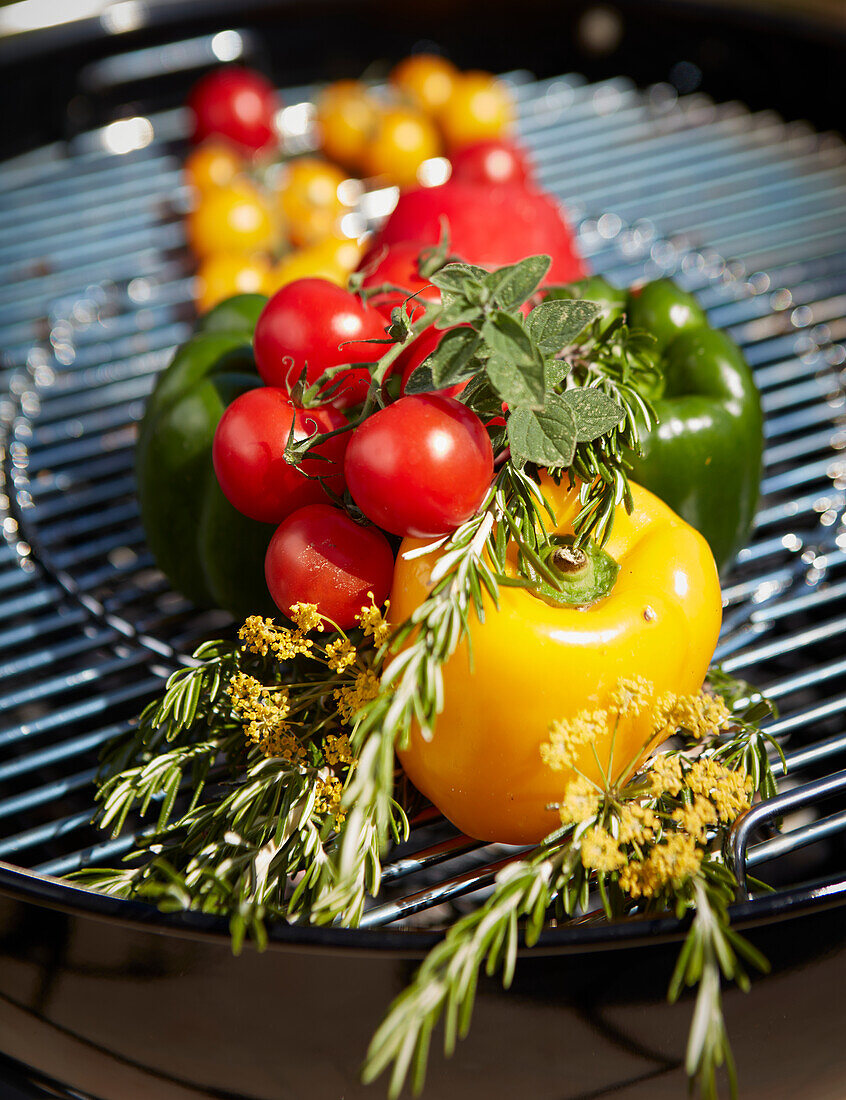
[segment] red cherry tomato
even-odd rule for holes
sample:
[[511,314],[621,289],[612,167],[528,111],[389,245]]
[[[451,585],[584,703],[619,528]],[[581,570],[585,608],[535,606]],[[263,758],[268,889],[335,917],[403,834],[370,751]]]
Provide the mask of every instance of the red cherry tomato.
[[449,533],[475,513],[488,490],[493,474],[493,452],[487,433],[476,415],[456,400],[438,393],[404,397],[367,419],[354,433],[346,452],[345,467],[346,483],[355,501],[367,517],[386,530],[401,536],[432,537]]
[[[387,285],[396,286],[403,289],[372,296],[368,302],[389,321],[392,309],[404,302],[411,294],[416,294],[422,302],[436,302],[440,300],[440,290],[420,275],[418,264],[420,252],[432,246],[424,243],[405,241],[379,251],[380,260],[363,281],[363,288],[371,288]],[[416,299],[408,302],[406,309],[411,319],[416,319],[421,310],[416,305]],[[375,257],[372,252],[362,263],[362,268]]]
[[323,504],[312,504],[293,513],[278,528],[271,540],[265,559],[265,575],[270,594],[279,608],[287,614],[295,602],[315,603],[319,612],[344,630],[355,625],[355,615],[371,603],[368,594],[372,592],[377,607],[384,603],[390,591],[394,563],[391,548],[386,538],[377,528],[358,525],[343,510]]
[[275,115],[279,104],[273,85],[259,73],[237,66],[230,66],[209,73],[196,84],[190,93],[187,104],[194,115],[193,142],[200,142],[212,136],[222,137],[251,152],[269,151],[277,146],[278,142],[275,126]]
[[299,467],[289,464],[283,457],[292,422],[295,426],[295,438],[302,439],[318,432],[332,431],[348,423],[343,415],[332,406],[304,409],[294,407],[285,389],[260,387],[238,396],[225,411],[217,427],[213,443],[213,466],[223,493],[234,507],[248,517],[265,523],[278,523],[295,510],[309,504],[327,501],[327,495],[318,477],[325,478],[332,491],[341,494],[344,490],[342,464],[350,434],[342,434],[319,446],[315,451],[331,461],[308,457]]
[[504,139],[489,139],[472,143],[458,149],[451,155],[452,169],[452,178],[470,183],[493,184],[515,184],[523,186],[533,179],[533,171],[527,152],[514,142]]
[[[385,339],[385,323],[381,314],[341,287],[324,279],[306,278],[286,284],[272,297],[259,317],[254,334],[254,352],[259,373],[268,385],[282,387],[290,391],[307,364],[307,384],[312,385],[328,368],[344,364],[376,361],[385,351],[387,346],[363,342],[372,339]],[[341,382],[333,392],[330,383],[322,388],[327,401],[339,408],[348,407],[364,400],[370,383],[370,372],[365,368],[355,368],[335,376],[333,383]]]

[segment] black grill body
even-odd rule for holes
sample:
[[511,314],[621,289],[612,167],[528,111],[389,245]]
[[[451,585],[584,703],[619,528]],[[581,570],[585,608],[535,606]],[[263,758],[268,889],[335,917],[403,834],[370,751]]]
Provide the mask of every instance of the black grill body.
[[[232,958],[222,923],[190,914],[171,917],[75,889],[55,879],[88,862],[114,863],[132,840],[110,841],[89,827],[97,753],[132,717],[198,640],[228,627],[223,615],[197,612],[168,590],[146,551],[134,497],[132,446],[145,395],[192,323],[191,280],[181,225],[184,115],[170,106],[191,65],[178,65],[162,80],[143,78],[150,55],[131,51],[120,66],[140,75],[131,88],[114,80],[114,40],[88,40],[86,66],[62,53],[77,92],[65,142],[43,145],[7,161],[0,172],[0,443],[3,449],[0,566],[0,860],[0,1050],[10,1059],[0,1072],[27,1095],[89,1096],[101,1100],[156,1097],[329,1098],[381,1095],[357,1084],[357,1066],[380,1017],[448,916],[474,903],[507,852],[463,839],[434,815],[423,816],[408,845],[389,859],[385,894],[368,910],[362,931],[274,928],[269,952]],[[842,1098],[846,1069],[842,1040],[846,915],[846,771],[844,626],[846,622],[846,421],[843,383],[846,287],[846,157],[840,138],[686,88],[709,73],[707,50],[683,26],[706,27],[733,57],[745,41],[737,23],[720,28],[689,8],[673,22],[661,5],[620,6],[623,38],[605,58],[583,52],[585,70],[677,79],[641,87],[628,77],[511,75],[520,103],[520,130],[538,163],[542,183],[566,201],[591,266],[620,284],[668,273],[697,294],[713,320],[739,340],[756,371],[767,416],[766,470],[756,529],[724,584],[725,622],[718,653],[727,668],[768,690],[782,709],[772,731],[783,738],[791,767],[777,800],[754,809],[735,833],[733,859],[773,885],[775,894],[742,900],[734,917],[774,964],[746,996],[727,990],[726,1011],[745,1097]],[[560,1100],[605,1096],[684,1096],[683,1054],[691,1003],[668,1007],[663,1000],[683,928],[668,919],[550,929],[522,960],[511,992],[483,981],[472,1034],[449,1063],[434,1057],[427,1094],[447,1100],[510,1097],[520,1090]],[[212,3],[180,56],[200,65],[213,56],[213,30],[252,59],[281,34],[283,13],[262,9],[247,28],[227,26]],[[442,30],[458,61],[505,68],[515,60],[465,33],[480,10],[458,6]],[[771,24],[759,49],[818,58],[817,88],[826,87],[825,52]],[[307,148],[309,86],[291,87],[283,82],[292,140]],[[352,31],[344,49],[335,38],[320,76],[360,70]],[[663,10],[665,26],[648,60],[631,49]],[[523,57],[539,74],[554,73],[548,44]],[[373,218],[392,198],[380,191],[366,196],[362,213]],[[185,30],[172,24],[151,29],[144,50]],[[744,98],[777,104],[773,84]],[[573,6],[573,43],[590,10]],[[405,53],[413,40],[398,41],[383,53]],[[718,69],[711,65],[713,89],[726,94]],[[315,61],[305,33],[301,57]]]

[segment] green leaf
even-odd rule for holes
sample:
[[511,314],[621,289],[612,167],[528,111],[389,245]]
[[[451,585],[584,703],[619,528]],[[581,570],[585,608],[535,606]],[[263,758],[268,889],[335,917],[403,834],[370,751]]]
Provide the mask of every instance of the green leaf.
[[[481,419],[501,414],[502,399],[492,387],[487,377],[480,373],[470,381],[457,399],[475,412]],[[410,377],[414,378],[418,370]]]
[[446,294],[442,296],[442,309],[435,323],[435,327],[440,330],[444,330],[460,324],[479,322],[483,316],[482,308],[479,303],[460,296]]
[[438,388],[435,383],[427,360],[415,369],[409,377],[404,388],[404,395],[409,396],[433,391]]
[[552,355],[556,354],[573,341],[600,312],[600,306],[593,302],[569,299],[544,301],[530,311],[525,321],[526,329],[544,354]]
[[498,312],[485,321],[482,330],[483,337],[493,353],[487,363],[487,373],[491,383],[504,400],[513,408],[520,406],[543,407],[546,395],[543,359],[519,320],[504,312]]
[[568,405],[572,412],[577,426],[577,442],[590,442],[609,431],[621,422],[625,414],[623,409],[616,402],[596,388],[590,387],[581,387],[565,391],[560,398]]
[[543,254],[526,258],[518,263],[501,268],[487,275],[484,281],[491,293],[494,304],[499,308],[505,310],[513,310],[525,302],[535,292],[547,273],[551,264],[551,257]]
[[508,423],[508,437],[513,459],[521,464],[530,461],[544,467],[561,467],[570,465],[574,455],[577,432],[576,422],[571,408],[560,396],[553,394],[547,398],[546,406],[541,410],[518,408],[511,413]]
[[422,365],[430,368],[436,388],[444,388],[469,379],[478,372],[480,364],[474,358],[474,354],[482,338],[471,328],[461,327],[446,332],[435,349],[424,361]]
[[552,358],[544,360],[544,372],[546,387],[548,391],[554,390],[570,372],[570,365],[564,360]]
[[465,297],[475,289],[477,290],[481,288],[488,273],[484,268],[463,263],[449,263],[439,271],[432,275],[430,281],[442,291]]

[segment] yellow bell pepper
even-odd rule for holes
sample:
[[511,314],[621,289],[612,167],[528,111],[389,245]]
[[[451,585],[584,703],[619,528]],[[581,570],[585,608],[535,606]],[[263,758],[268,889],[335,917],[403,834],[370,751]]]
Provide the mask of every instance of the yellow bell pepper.
[[[498,610],[487,595],[484,623],[471,616],[469,631],[472,661],[466,638],[444,666],[444,705],[429,741],[415,727],[399,759],[410,780],[463,832],[479,839],[519,844],[537,842],[561,823],[554,807],[575,771],[552,771],[540,758],[553,721],[572,719],[585,710],[604,709],[620,681],[644,678],[654,695],[695,693],[702,687],[721,624],[721,595],[715,562],[704,538],[646,489],[633,484],[634,510],[629,516],[620,508],[606,549],[621,567],[611,594],[588,607],[552,606],[524,588],[502,587]],[[614,779],[645,754],[653,730],[651,713],[621,719],[616,731],[579,748],[575,766],[597,783],[608,773]],[[405,539],[396,564],[390,610],[393,622],[404,622],[428,595],[430,572],[440,556],[438,551],[407,560],[402,553],[424,546],[425,540]],[[569,534],[578,508],[577,492],[546,478],[541,487],[557,518],[556,534]]]

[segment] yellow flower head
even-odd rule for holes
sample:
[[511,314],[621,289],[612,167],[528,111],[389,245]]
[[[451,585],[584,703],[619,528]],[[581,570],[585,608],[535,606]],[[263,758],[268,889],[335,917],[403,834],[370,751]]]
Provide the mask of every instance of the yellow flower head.
[[612,872],[621,868],[626,864],[626,857],[620,850],[616,841],[604,828],[597,826],[587,830],[584,834],[581,841],[581,858],[584,868],[591,870]]
[[265,657],[271,651],[281,660],[291,659],[299,654],[308,654],[314,643],[300,631],[293,631],[283,628],[277,628],[271,619],[265,619],[260,616],[250,616],[240,629],[238,635],[243,644],[242,649]]
[[751,805],[750,797],[753,784],[751,778],[744,772],[730,769],[711,757],[698,759],[691,767],[686,778],[687,786],[695,793],[709,799],[714,805],[720,820],[726,823],[732,822]]
[[653,831],[658,825],[658,820],[654,811],[634,801],[624,803],[619,813],[617,837],[619,844],[628,844],[634,842],[643,845],[651,841],[653,837]]
[[567,783],[564,796],[559,806],[560,817],[563,824],[580,824],[593,818],[596,814],[600,805],[600,796],[593,784],[583,777],[579,776]]
[[292,605],[289,610],[291,619],[301,631],[306,632],[313,630],[320,632],[324,629],[322,616],[318,612],[316,604],[299,602]]
[[609,716],[606,710],[581,711],[571,719],[553,722],[549,729],[549,741],[540,746],[541,759],[553,770],[563,770],[573,768],[583,746],[603,734],[608,728]]
[[339,714],[344,722],[351,725],[354,721],[357,713],[365,704],[375,698],[379,693],[380,686],[379,679],[372,669],[368,669],[358,674],[353,684],[344,686],[333,692]]
[[609,706],[621,718],[637,718],[652,706],[654,695],[654,686],[643,677],[639,676],[631,679],[621,679],[617,687],[610,697]]
[[714,736],[730,724],[731,714],[721,698],[702,691],[695,695],[672,697],[665,697],[662,717],[666,726],[672,730],[683,729],[698,739]]
[[336,828],[344,821],[346,814],[341,808],[343,789],[341,782],[337,777],[331,775],[317,781],[314,811],[318,813],[324,813],[334,816]]
[[263,687],[254,677],[238,672],[230,679],[227,689],[234,710],[242,722],[246,737],[261,748],[266,756],[278,756],[290,761],[298,761],[306,756],[305,750],[295,738],[291,736],[286,720],[290,711],[289,695],[287,688],[273,689]]
[[328,734],[323,744],[324,757],[329,765],[349,765],[355,763],[348,735],[344,733],[339,735]]
[[696,795],[692,805],[686,805],[674,811],[672,817],[677,823],[682,831],[686,833],[699,843],[703,843],[706,839],[708,827],[717,824],[717,812],[711,801],[701,795]]
[[666,841],[653,847],[648,857],[643,861],[629,861],[622,870],[619,879],[621,889],[635,899],[642,897],[653,897],[661,892],[664,887],[670,886],[676,889],[687,879],[698,871],[703,857],[703,852],[696,845],[692,838],[682,833],[672,833],[667,836]]
[[358,653],[347,637],[341,637],[325,646],[325,652],[330,670],[341,673],[354,664]]
[[362,628],[366,637],[373,636],[375,646],[380,646],[387,640],[390,634],[390,628],[385,618],[385,614],[389,608],[390,601],[385,602],[385,613],[375,605],[373,593],[368,591],[370,605],[362,607],[355,617]]
[[667,793],[674,797],[678,795],[684,784],[684,779],[681,762],[678,756],[667,754],[660,754],[653,759],[644,776],[649,782],[650,793],[657,796]]

